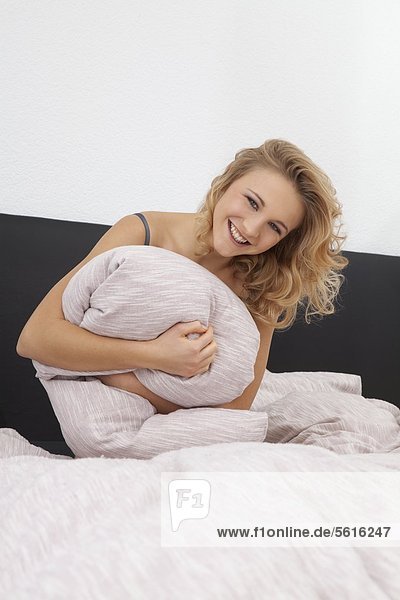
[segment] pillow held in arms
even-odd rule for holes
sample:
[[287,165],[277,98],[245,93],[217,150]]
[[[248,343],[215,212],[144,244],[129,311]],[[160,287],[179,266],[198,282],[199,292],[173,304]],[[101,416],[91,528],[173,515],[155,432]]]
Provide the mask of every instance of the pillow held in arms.
[[[206,373],[188,378],[150,369],[135,369],[100,371],[70,371],[32,361],[38,378],[46,389],[67,443],[76,456],[130,456],[148,458],[164,451],[190,445],[213,443],[224,441],[264,441],[268,416],[250,412],[206,407],[228,402],[241,395],[254,378],[254,368],[260,341],[258,329],[246,306],[226,284],[208,270],[187,258],[165,249],[151,246],[121,246],[98,255],[81,268],[70,280],[63,294],[62,305],[65,318],[72,323],[99,335],[135,340],[153,340],[178,322],[200,321],[204,325],[212,324],[218,349],[215,359]],[[133,371],[142,384],[156,394],[184,408],[204,407],[195,411],[178,410],[168,415],[155,415],[155,408],[141,396],[104,385],[92,375],[117,373]],[[175,436],[187,427],[180,440]],[[150,438],[155,444],[149,447]]]

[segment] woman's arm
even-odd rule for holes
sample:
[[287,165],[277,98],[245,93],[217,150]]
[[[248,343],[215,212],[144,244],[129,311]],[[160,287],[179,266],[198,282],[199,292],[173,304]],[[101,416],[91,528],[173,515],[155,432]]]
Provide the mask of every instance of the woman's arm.
[[148,400],[156,409],[158,413],[163,414],[169,414],[169,413],[183,408],[154,394],[154,393],[143,385],[137,378],[133,371],[128,373],[126,373],[107,375],[100,375],[96,377],[103,382],[103,384],[137,394]]
[[17,344],[16,351],[20,356],[32,359],[47,365],[75,371],[92,371],[123,370],[131,368],[158,368],[154,363],[153,340],[141,341],[120,339],[97,335],[66,320],[62,308],[62,296],[69,282],[76,273],[92,259],[108,250],[122,246],[143,244],[143,225],[135,215],[127,215],[115,223],[101,238],[85,258],[56,284],[51,289],[36,308],[21,331]]
[[227,403],[217,405],[216,408],[221,408],[245,410],[250,410],[253,402],[261,385],[263,378],[266,372],[274,328],[258,319],[254,319],[255,322],[260,333],[260,345],[254,369],[255,376],[252,382],[244,391],[241,396]]
[[155,359],[154,340],[136,341],[98,335],[65,320],[48,321],[40,335],[33,339],[32,343],[25,348],[17,347],[17,353],[21,356],[51,366],[74,371],[95,371],[120,370],[139,368],[157,368],[157,364]]

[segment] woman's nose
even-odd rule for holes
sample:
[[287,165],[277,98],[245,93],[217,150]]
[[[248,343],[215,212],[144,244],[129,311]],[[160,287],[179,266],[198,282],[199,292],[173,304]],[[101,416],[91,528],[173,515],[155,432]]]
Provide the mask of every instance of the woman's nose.
[[241,230],[244,237],[250,241],[253,242],[257,241],[257,240],[259,236],[259,226],[254,223],[252,224],[243,225],[243,227]]

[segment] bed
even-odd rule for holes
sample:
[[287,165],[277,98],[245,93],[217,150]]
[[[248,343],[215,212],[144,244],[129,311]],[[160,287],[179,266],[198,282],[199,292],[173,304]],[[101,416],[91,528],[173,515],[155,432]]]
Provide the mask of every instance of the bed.
[[[108,227],[101,225],[1,214],[1,228],[2,260],[3,306],[1,314],[3,382],[0,429],[2,542],[0,596],[18,598],[186,598],[189,594],[197,598],[337,598],[400,598],[400,537],[392,529],[392,539],[372,539],[350,545],[342,538],[342,545],[243,545],[236,539],[191,545],[189,520],[180,525],[183,547],[166,543],[162,535],[165,487],[168,477],[187,479],[206,474],[252,476],[245,498],[249,505],[267,479],[270,487],[263,500],[273,514],[282,516],[289,507],[288,489],[274,475],[309,474],[348,474],[355,480],[360,473],[369,480],[369,493],[357,508],[347,487],[337,486],[332,499],[349,520],[369,509],[376,522],[383,513],[396,515],[400,485],[399,315],[400,257],[351,252],[343,253],[350,259],[336,314],[306,326],[300,315],[292,329],[274,334],[268,367],[251,410],[267,413],[268,425],[264,442],[217,444],[180,449],[160,454],[149,460],[96,458],[76,459],[63,438],[55,414],[30,362],[14,352],[18,335],[32,311],[53,284],[83,258]],[[326,514],[317,497],[309,495],[302,500],[314,522],[324,522]]]

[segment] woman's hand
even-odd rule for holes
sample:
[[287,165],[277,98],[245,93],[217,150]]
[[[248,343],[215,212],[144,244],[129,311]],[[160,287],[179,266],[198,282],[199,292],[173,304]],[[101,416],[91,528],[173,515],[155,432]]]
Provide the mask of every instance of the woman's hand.
[[146,399],[155,407],[158,413],[163,414],[168,414],[176,410],[184,408],[160,397],[155,394],[141,383],[133,372],[132,372],[107,375],[100,375],[96,376],[103,384],[137,394]]
[[[157,370],[187,378],[189,378],[206,372],[214,359],[217,351],[217,345],[213,338],[213,328],[211,325],[207,328],[203,327],[199,320],[191,322],[181,322],[177,323],[152,341],[153,349],[153,354],[157,363]],[[193,335],[198,339],[191,339],[186,336]]]

